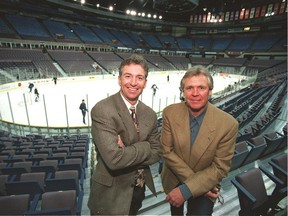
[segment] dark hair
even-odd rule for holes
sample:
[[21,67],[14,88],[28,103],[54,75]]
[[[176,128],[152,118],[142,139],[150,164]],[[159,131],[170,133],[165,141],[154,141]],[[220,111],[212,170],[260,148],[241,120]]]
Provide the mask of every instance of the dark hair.
[[127,65],[134,64],[141,65],[145,72],[145,78],[149,77],[148,76],[148,66],[147,62],[143,56],[138,54],[132,54],[130,57],[122,61],[119,67],[119,76],[123,75],[122,74],[123,67]]
[[198,66],[194,66],[188,69],[184,76],[183,77],[180,82],[180,87],[182,91],[184,88],[184,83],[185,79],[195,76],[202,75],[206,76],[208,80],[209,89],[212,90],[214,86],[214,84],[213,79],[211,75],[208,71],[208,69],[203,66],[199,65]]

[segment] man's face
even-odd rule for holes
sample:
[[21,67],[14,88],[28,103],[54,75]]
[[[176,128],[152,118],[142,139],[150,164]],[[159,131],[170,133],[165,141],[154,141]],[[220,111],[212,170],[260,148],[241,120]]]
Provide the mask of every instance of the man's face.
[[130,104],[134,105],[143,91],[146,86],[146,83],[145,72],[141,65],[133,64],[123,66],[122,75],[118,77],[118,83],[120,87],[120,90],[122,94]]
[[196,75],[198,76],[193,76],[186,79],[185,78],[184,85],[184,93],[185,99],[191,111],[194,116],[198,116],[205,108],[208,102],[209,97],[212,93],[212,90],[209,89],[208,80],[208,78],[203,75]]

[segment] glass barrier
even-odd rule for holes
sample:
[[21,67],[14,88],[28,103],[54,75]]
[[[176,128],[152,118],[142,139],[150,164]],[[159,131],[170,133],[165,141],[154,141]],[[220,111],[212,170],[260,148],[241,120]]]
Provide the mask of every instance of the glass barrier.
[[[32,134],[58,135],[71,134],[90,134],[91,127],[90,111],[97,102],[119,91],[118,77],[111,75],[92,75],[94,76],[70,77],[59,77],[56,84],[50,79],[43,79],[17,82],[0,85],[0,125],[2,130],[7,130],[13,134],[21,135]],[[149,73],[147,85],[139,99],[152,108],[157,114],[158,118],[162,118],[162,110],[166,107],[171,104],[180,102],[180,95],[179,85],[185,71],[177,71],[173,72],[162,71]],[[215,85],[212,97],[237,91],[247,86],[256,80],[256,75],[250,77],[232,74],[219,74],[214,76],[214,81]],[[83,118],[82,113],[79,107],[84,98],[88,111],[85,116],[86,124],[83,123]],[[33,93],[36,87],[39,92],[39,98]],[[31,83],[35,84],[31,91],[28,87]],[[168,73],[170,79],[166,79]]]

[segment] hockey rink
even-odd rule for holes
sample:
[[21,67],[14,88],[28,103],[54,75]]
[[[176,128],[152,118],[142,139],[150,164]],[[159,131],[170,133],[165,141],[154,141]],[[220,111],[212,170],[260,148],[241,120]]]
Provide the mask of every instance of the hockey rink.
[[[0,91],[0,118],[5,121],[25,125],[49,127],[70,127],[87,126],[82,123],[82,114],[79,108],[82,99],[85,99],[87,107],[89,111],[86,116],[86,123],[91,124],[90,111],[97,102],[119,91],[117,76],[107,75],[100,76],[65,78],[59,78],[56,86],[52,79],[40,80],[35,80],[31,81],[39,91],[40,97],[38,102],[35,101],[34,88],[30,94],[28,88],[29,82],[14,83],[14,87],[2,85]],[[140,98],[144,103],[153,108],[156,112],[160,112],[168,105],[179,102],[180,90],[179,92],[180,81],[184,74],[184,72],[169,73],[169,83],[167,79],[166,71],[162,73],[153,73],[149,74],[146,87]],[[236,76],[232,77],[214,76],[214,88],[213,93],[220,91],[228,86],[237,82],[242,78]],[[158,88],[154,97],[151,87],[155,83]]]

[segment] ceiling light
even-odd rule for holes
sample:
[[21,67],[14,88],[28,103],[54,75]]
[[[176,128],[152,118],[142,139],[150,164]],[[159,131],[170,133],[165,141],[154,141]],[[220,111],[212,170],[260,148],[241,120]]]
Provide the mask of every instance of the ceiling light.
[[133,10],[132,9],[130,14],[133,16],[135,16],[137,14],[136,11]]

